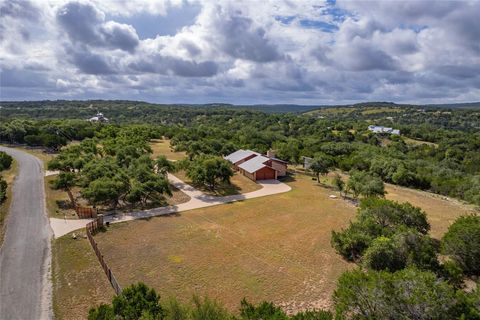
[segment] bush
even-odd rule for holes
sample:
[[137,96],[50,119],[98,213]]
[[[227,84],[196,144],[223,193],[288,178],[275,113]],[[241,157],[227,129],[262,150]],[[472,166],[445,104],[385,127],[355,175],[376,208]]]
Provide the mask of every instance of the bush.
[[443,249],[444,253],[450,256],[462,269],[467,275],[480,275],[480,216],[464,216],[457,219],[449,228],[442,240]]
[[93,308],[89,310],[88,320],[109,320],[122,319],[126,320],[149,319],[162,319],[164,315],[164,311],[160,303],[160,297],[153,289],[149,288],[143,283],[138,283],[124,289],[121,294],[113,298],[112,305],[101,305],[97,308]]
[[391,272],[403,269],[406,265],[406,260],[404,256],[400,254],[399,249],[393,240],[389,238],[385,237],[377,237],[372,243],[365,252],[363,259],[363,263],[367,268],[375,270],[386,270]]
[[460,299],[456,290],[446,282],[438,280],[435,274],[410,268],[395,273],[372,271],[364,272],[360,270],[345,272],[339,279],[337,288],[334,293],[334,300],[338,318],[344,319],[412,319],[423,320],[432,319],[443,320],[458,319],[470,313],[471,309],[475,308],[473,302],[465,299]]
[[7,183],[3,178],[4,177],[0,176],[0,204],[2,204],[5,200],[6,198],[7,186],[8,188]]
[[6,170],[10,168],[13,161],[13,159],[11,156],[4,152],[0,151],[0,171]]

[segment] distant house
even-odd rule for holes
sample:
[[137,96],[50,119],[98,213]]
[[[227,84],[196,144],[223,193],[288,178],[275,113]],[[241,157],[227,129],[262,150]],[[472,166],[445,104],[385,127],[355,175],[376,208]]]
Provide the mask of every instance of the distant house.
[[383,133],[396,135],[400,135],[400,130],[387,127],[371,125],[369,127],[368,125],[368,130],[375,133]]
[[234,168],[245,176],[254,181],[261,180],[276,179],[287,174],[287,162],[279,159],[274,156],[273,152],[269,151],[266,156],[254,151],[240,149],[225,157],[225,159],[231,162]]
[[109,119],[105,117],[104,116],[103,114],[98,112],[95,116],[90,118],[89,120],[88,118],[88,121],[93,122],[109,122]]
[[304,156],[302,157],[304,162],[303,163],[303,167],[305,170],[309,169],[313,160],[313,158]]

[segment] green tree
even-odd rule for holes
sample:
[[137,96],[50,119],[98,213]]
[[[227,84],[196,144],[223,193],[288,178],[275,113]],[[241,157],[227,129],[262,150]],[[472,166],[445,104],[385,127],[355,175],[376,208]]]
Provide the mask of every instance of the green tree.
[[335,188],[339,191],[340,196],[342,196],[342,192],[344,191],[345,187],[345,183],[341,177],[338,173],[336,173],[333,180],[333,184]]
[[107,177],[102,177],[88,184],[81,192],[82,196],[94,205],[98,204],[102,204],[111,205],[115,211],[120,199],[128,192],[130,186],[128,181],[118,177],[111,178]]
[[382,271],[366,271],[357,270],[345,272],[339,279],[337,288],[333,296],[338,317],[345,319],[436,319],[441,320],[458,319],[462,317],[472,304],[466,306],[459,302],[457,292],[448,283],[438,280],[434,273],[419,271],[415,269],[405,269],[394,273]]
[[321,153],[318,153],[313,159],[310,164],[310,165],[309,169],[314,173],[317,179],[317,182],[320,182],[320,175],[327,175],[330,170],[333,166],[333,161],[331,157],[325,154]]
[[467,275],[480,275],[480,216],[464,216],[457,219],[449,228],[442,240],[444,253],[448,255],[458,264]]
[[368,230],[368,228],[359,222],[352,222],[348,228],[339,232],[332,231],[331,243],[333,248],[348,261],[356,261],[362,257],[365,251],[370,245],[373,240],[380,234],[380,229],[375,232],[371,232],[374,230]]
[[6,170],[10,168],[13,161],[13,158],[9,155],[6,153],[2,151],[0,151],[0,172],[4,170]]
[[167,159],[164,155],[161,155],[157,157],[155,161],[155,167],[158,173],[164,176],[166,176],[168,172],[176,170],[175,169],[175,167],[173,163]]
[[100,305],[99,307],[90,309],[88,317],[88,320],[114,320],[118,319],[127,320],[159,320],[164,318],[164,311],[160,303],[160,297],[154,289],[148,288],[144,283],[138,283],[124,289],[121,294],[113,298],[112,305]]
[[378,196],[383,197],[385,194],[385,190],[383,181],[379,177],[370,175],[366,172],[358,171],[352,171],[349,179],[347,183],[347,190],[351,191],[354,198],[357,199],[361,195],[368,197],[376,197]]
[[62,190],[66,192],[71,202],[72,207],[75,208],[76,204],[75,199],[72,192],[72,188],[76,185],[77,179],[76,174],[72,172],[60,172],[55,178],[55,179],[50,182],[51,187],[56,190]]
[[364,198],[360,203],[358,211],[358,218],[361,223],[374,223],[384,230],[383,234],[393,234],[399,227],[403,226],[414,229],[423,234],[426,234],[430,228],[425,212],[419,208],[414,206],[409,203],[400,203],[390,200],[375,198]]
[[370,269],[375,270],[384,270],[392,272],[403,269],[406,266],[405,261],[406,260],[400,253],[397,247],[392,239],[382,236],[375,239],[364,253],[362,260],[363,265]]
[[216,302],[211,300],[206,297],[201,299],[197,296],[193,296],[193,307],[191,313],[191,318],[189,319],[196,320],[232,320],[234,319],[228,312],[225,308]]
[[0,204],[2,204],[5,200],[7,196],[7,187],[8,187],[7,183],[0,174]]
[[241,300],[240,315],[242,319],[251,320],[261,320],[265,319],[278,320],[286,320],[289,318],[286,314],[281,308],[274,305],[273,303],[265,301],[256,306],[250,303],[245,299]]
[[229,183],[231,178],[234,174],[230,163],[220,157],[212,156],[198,156],[192,161],[188,165],[187,170],[186,168],[187,176],[196,184],[205,185],[211,190],[215,190],[218,181]]

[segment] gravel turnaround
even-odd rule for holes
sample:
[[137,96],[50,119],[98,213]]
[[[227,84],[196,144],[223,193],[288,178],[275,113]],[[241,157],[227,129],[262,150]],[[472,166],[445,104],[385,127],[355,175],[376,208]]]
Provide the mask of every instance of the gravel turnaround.
[[51,252],[50,244],[52,233],[45,209],[44,184],[44,172],[42,162],[37,158],[25,152],[10,148],[0,147],[0,151],[4,151],[14,157],[18,164],[19,170],[13,186],[13,197],[8,217],[6,223],[6,232],[3,245],[0,250],[0,319],[18,319],[25,320],[52,319],[51,304],[51,287],[50,274]]

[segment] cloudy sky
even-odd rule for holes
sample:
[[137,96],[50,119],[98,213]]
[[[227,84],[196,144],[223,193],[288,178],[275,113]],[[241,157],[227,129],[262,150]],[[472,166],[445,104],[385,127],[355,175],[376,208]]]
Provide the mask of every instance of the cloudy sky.
[[164,1],[142,0],[1,0],[0,38],[1,100],[59,99],[132,99],[166,103],[199,103],[218,102],[241,103],[295,103],[304,104],[347,103],[359,101],[386,101],[428,103],[480,101],[480,1],[310,1],[306,0],[264,1],[204,1],[176,0]]

